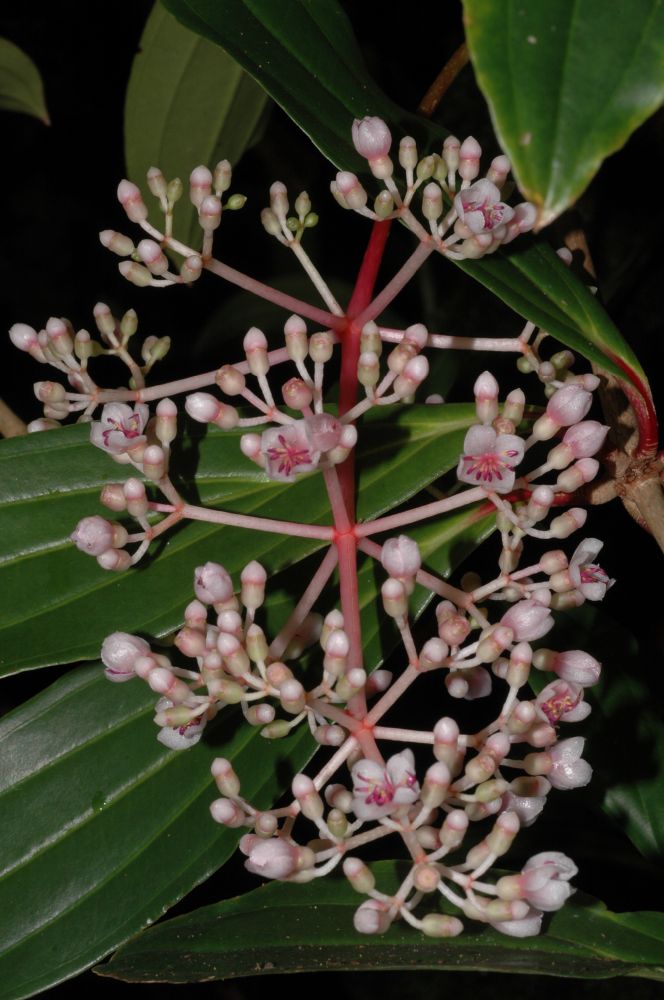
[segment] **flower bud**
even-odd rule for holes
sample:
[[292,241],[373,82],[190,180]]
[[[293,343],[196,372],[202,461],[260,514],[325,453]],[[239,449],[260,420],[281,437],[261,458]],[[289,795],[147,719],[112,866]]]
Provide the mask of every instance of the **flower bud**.
[[118,186],[117,192],[117,196],[129,219],[133,222],[139,223],[145,220],[148,214],[147,209],[143,201],[139,188],[134,184],[127,180],[122,180]]

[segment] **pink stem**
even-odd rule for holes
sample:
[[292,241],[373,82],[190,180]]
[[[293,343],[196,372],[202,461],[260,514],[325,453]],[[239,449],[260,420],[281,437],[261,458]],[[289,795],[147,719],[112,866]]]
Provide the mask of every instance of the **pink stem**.
[[312,320],[323,327],[338,330],[342,329],[345,325],[345,318],[336,316],[329,312],[316,307],[262,283],[244,274],[216,259],[212,259],[205,264],[206,268],[213,273],[255,295],[271,302],[287,310]]
[[425,261],[435,249],[433,242],[429,243],[420,243],[405,263],[386,286],[356,319],[356,323],[360,329],[368,322],[380,315],[393,300],[419,269]]
[[374,737],[378,740],[382,739],[407,743],[415,743],[432,745],[434,742],[434,736],[432,731],[416,731],[407,729],[391,727],[380,727],[376,726],[373,730]]
[[[430,333],[427,339],[427,346],[440,349],[480,350],[523,353],[523,341],[518,337],[497,338],[479,337],[463,337]],[[380,333],[381,339],[389,343],[398,343],[403,339],[404,331],[391,328],[380,327]]]
[[[465,607],[469,602],[469,595],[465,592],[456,588],[424,570],[419,570],[416,575],[416,581],[438,595],[453,602],[459,606]],[[359,549],[378,561],[381,559],[382,547],[366,538],[357,544]]]
[[[239,514],[209,509],[188,504],[184,504],[180,509],[183,518],[268,532],[284,534],[292,536],[329,541],[333,541],[334,533],[334,528],[326,526],[319,526]],[[155,503],[150,505],[151,509],[165,513],[172,513],[174,509],[173,505]]]
[[388,690],[373,707],[368,714],[366,720],[367,724],[372,725],[376,723],[407,689],[412,684],[419,674],[419,672],[414,666],[408,666],[401,676],[396,680]]
[[289,642],[319,596],[337,564],[338,556],[335,546],[330,546],[321,563],[286,623],[272,642],[269,648],[270,657],[277,660],[281,657]]
[[395,528],[410,524],[477,502],[486,498],[486,491],[481,487],[475,487],[455,495],[407,511],[366,522],[357,526],[355,530],[356,537],[360,538],[383,531],[389,531]]

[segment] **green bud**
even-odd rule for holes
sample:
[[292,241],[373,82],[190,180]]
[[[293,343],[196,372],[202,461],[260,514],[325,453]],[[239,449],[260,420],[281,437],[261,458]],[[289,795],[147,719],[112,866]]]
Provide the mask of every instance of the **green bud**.
[[239,193],[231,196],[226,203],[224,207],[230,211],[234,211],[242,209],[246,203],[247,197]]
[[310,212],[306,214],[304,219],[303,224],[305,228],[312,228],[316,226],[319,220],[318,213]]
[[183,191],[183,185],[180,178],[175,178],[169,182],[167,186],[167,201],[172,206],[181,198]]
[[123,341],[127,340],[136,332],[138,324],[138,319],[135,310],[131,309],[124,314],[120,323],[120,329]]
[[261,736],[267,739],[278,739],[287,736],[289,732],[289,723],[285,720],[277,720],[264,727],[260,732]]

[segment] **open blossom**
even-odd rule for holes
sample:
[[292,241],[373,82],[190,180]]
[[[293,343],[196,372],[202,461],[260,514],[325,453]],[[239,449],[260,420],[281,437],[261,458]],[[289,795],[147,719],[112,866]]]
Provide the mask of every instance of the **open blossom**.
[[520,875],[520,881],[523,897],[533,906],[545,912],[550,912],[560,909],[574,890],[569,884],[569,880],[575,876],[578,870],[573,861],[561,852],[553,851],[538,854],[529,859]]
[[463,451],[457,470],[457,476],[461,481],[474,485],[480,485],[498,493],[507,493],[512,489],[515,479],[514,469],[521,462],[524,452],[524,442],[519,436],[508,434],[498,434],[492,426],[474,425],[468,431],[465,437]]
[[603,547],[603,542],[594,538],[588,538],[581,542],[570,559],[569,566],[569,576],[576,589],[587,599],[593,601],[599,601],[603,599],[607,590],[612,586],[615,581],[609,578],[601,566],[593,561]]
[[369,820],[388,815],[401,805],[413,803],[419,797],[420,789],[416,779],[413,752],[407,749],[389,758],[384,767],[373,760],[361,759],[352,768],[353,794],[352,810],[359,819]]
[[500,191],[492,182],[486,179],[480,179],[466,189],[458,193],[454,200],[454,206],[460,219],[475,234],[489,232],[499,225],[510,221],[514,215],[514,210],[509,206],[500,200]]
[[[198,743],[208,720],[204,715],[195,717],[180,725],[172,726],[162,726],[157,736],[157,740],[169,749],[176,750],[188,749]],[[155,707],[158,713],[174,707],[173,701],[166,698],[160,698]]]
[[558,678],[546,686],[537,696],[535,704],[545,719],[553,726],[561,722],[573,722],[582,721],[590,714],[591,708],[589,704],[583,700],[583,689],[580,685]]
[[92,422],[90,439],[94,445],[112,454],[122,454],[135,448],[146,441],[144,430],[149,417],[149,407],[144,404],[136,404],[133,408],[124,403],[113,402],[106,404],[103,408],[100,421]]
[[296,475],[314,470],[317,466],[320,458],[320,451],[313,446],[306,422],[302,420],[288,425],[268,429],[261,435],[261,451],[266,461],[266,470],[271,479],[286,482],[294,482]]

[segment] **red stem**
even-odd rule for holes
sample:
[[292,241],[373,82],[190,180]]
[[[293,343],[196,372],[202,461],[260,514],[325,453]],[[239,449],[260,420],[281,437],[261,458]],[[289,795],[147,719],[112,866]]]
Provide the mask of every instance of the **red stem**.
[[[357,397],[357,364],[359,356],[361,328],[353,321],[366,307],[371,300],[374,287],[390,228],[389,222],[374,223],[346,314],[346,327],[341,334],[341,367],[339,401],[339,414],[344,414],[355,404]],[[339,523],[335,513],[335,526],[338,533],[335,541],[339,557],[340,593],[345,627],[350,643],[349,660],[352,666],[361,666],[363,662],[360,625],[357,571],[357,541],[353,533],[355,513],[355,470],[353,453],[338,469],[340,491],[349,520]]]
[[607,352],[609,357],[625,372],[628,382],[623,384],[623,388],[633,409],[639,432],[639,439],[636,451],[637,456],[653,457],[657,452],[659,436],[657,416],[649,387],[637,373],[622,359],[611,352]]

